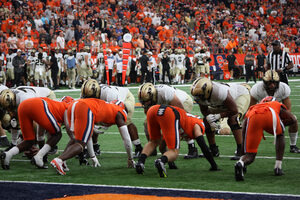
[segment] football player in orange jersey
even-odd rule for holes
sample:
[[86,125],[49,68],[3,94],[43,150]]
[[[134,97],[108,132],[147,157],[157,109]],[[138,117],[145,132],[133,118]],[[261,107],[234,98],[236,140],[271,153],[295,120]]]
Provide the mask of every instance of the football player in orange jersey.
[[162,136],[165,141],[168,149],[160,158],[155,160],[155,166],[158,170],[160,177],[167,177],[165,166],[166,163],[175,161],[179,154],[180,138],[186,137],[195,139],[200,147],[205,157],[209,162],[211,166],[210,170],[218,170],[217,164],[216,164],[212,155],[208,147],[205,142],[203,135],[205,131],[203,120],[193,115],[188,113],[184,110],[178,107],[165,105],[153,105],[147,112],[147,122],[149,134],[149,142],[145,146],[139,159],[138,163],[136,165],[136,170],[138,174],[142,174],[144,171],[144,166],[146,158],[151,155],[155,148],[161,144]]
[[279,176],[283,175],[282,168],[282,161],[284,153],[285,144],[284,137],[284,126],[288,126],[295,123],[296,119],[292,113],[288,111],[285,105],[276,101],[274,97],[270,96],[266,97],[258,104],[251,106],[245,116],[245,119],[243,125],[243,149],[245,153],[235,165],[235,177],[236,181],[244,181],[244,174],[246,171],[246,166],[251,164],[254,160],[256,156],[258,147],[262,138],[264,137],[263,132],[264,131],[274,135],[274,139],[276,151],[276,160],[274,170],[275,175]]
[[99,99],[93,98],[89,98],[85,99],[80,99],[76,101],[68,107],[68,111],[67,118],[69,126],[67,129],[74,134],[74,140],[69,143],[69,147],[58,157],[51,161],[51,165],[56,169],[59,174],[63,175],[67,174],[63,166],[64,161],[73,157],[81,153],[86,145],[91,158],[93,162],[93,166],[96,167],[100,166],[99,162],[95,155],[93,148],[92,136],[95,123],[101,124],[103,126],[110,126],[114,124],[118,126],[120,134],[121,134],[128,157],[128,167],[134,167],[135,165],[133,160],[132,149],[132,145],[126,124],[127,114],[124,104],[119,101],[113,103],[109,103]]
[[49,137],[46,144],[41,149],[32,159],[35,165],[41,168],[46,168],[44,165],[43,158],[50,150],[54,146],[58,143],[62,135],[61,130],[61,123],[64,123],[64,114],[69,104],[64,101],[57,101],[44,97],[37,97],[28,99],[21,102],[18,108],[18,116],[23,137],[23,141],[19,144],[6,152],[2,152],[0,156],[2,168],[6,170],[9,169],[9,163],[13,156],[19,153],[30,149],[36,142],[36,134],[34,130],[33,122],[35,122],[43,128],[49,133]]

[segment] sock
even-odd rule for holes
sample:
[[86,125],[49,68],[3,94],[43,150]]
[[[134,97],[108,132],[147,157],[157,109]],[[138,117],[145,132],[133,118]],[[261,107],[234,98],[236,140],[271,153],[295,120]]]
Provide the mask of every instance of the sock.
[[210,148],[215,148],[216,146],[216,144],[209,144]]
[[162,158],[160,158],[163,163],[166,164],[168,161],[168,157],[164,155],[162,156],[160,157]]
[[276,160],[274,168],[276,169],[277,168],[281,169],[282,167],[282,161],[280,160]]
[[6,159],[9,160],[14,156],[18,154],[19,152],[19,148],[15,146],[16,147],[14,147],[7,152],[6,153]]
[[131,142],[136,146],[141,144],[140,139],[137,139],[133,141]]
[[142,153],[140,156],[140,157],[138,161],[139,162],[145,164],[145,163],[147,156],[146,154]]
[[11,135],[12,133],[11,142],[12,144],[16,146],[17,144],[18,139],[19,135],[19,131],[16,130],[12,130]]
[[294,133],[289,133],[290,139],[290,146],[295,146],[297,142],[298,134],[298,132]]
[[[216,164],[212,155],[208,147],[205,142],[203,135],[201,136],[197,136],[199,137],[195,138],[203,153],[205,157],[211,165],[212,168],[217,169],[217,164]],[[212,144],[214,145],[210,145],[212,146],[216,146],[216,144]]]
[[241,150],[242,146],[241,144],[237,144],[237,153],[238,155],[241,154],[241,153],[242,148]]
[[36,156],[43,157],[51,150],[51,146],[49,144],[45,144],[39,151]]
[[194,143],[190,143],[190,145],[188,142],[188,148],[190,148],[188,149],[195,148],[195,144]]

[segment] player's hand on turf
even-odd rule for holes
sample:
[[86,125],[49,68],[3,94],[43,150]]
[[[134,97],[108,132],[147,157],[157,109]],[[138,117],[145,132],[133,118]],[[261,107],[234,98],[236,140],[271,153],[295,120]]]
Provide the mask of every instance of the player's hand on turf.
[[93,167],[101,167],[101,166],[96,156],[90,159],[93,161]]
[[135,166],[136,164],[134,160],[130,158],[128,158],[128,162],[127,160],[128,164],[127,167],[130,168],[135,168]]

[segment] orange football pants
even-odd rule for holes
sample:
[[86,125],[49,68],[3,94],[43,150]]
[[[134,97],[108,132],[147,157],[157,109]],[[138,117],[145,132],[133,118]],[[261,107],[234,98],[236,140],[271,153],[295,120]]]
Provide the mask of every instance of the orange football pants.
[[25,140],[35,140],[36,138],[36,134],[34,130],[33,124],[33,120],[51,134],[56,134],[54,133],[60,132],[60,125],[50,111],[47,103],[45,100],[37,98],[33,98],[24,101],[19,105],[18,110],[18,116],[21,129],[24,141]]

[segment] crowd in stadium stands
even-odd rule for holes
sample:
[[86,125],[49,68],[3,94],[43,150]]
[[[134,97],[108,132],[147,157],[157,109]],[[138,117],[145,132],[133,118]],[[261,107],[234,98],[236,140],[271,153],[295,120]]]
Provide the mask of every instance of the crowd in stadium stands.
[[[177,1],[155,0],[146,1],[132,0],[119,1],[115,0],[43,0],[11,1],[1,0],[0,5],[0,54],[4,66],[10,49],[16,53],[18,49],[28,58],[32,51],[40,48],[39,52],[49,56],[52,49],[65,55],[70,49],[73,53],[87,51],[93,56],[103,51],[102,46],[103,37],[106,38],[107,47],[115,54],[122,48],[123,35],[129,32],[132,36],[132,48],[150,51],[157,56],[163,49],[185,49],[188,55],[193,55],[197,48],[208,48],[211,54],[223,53],[227,54],[231,51],[237,54],[244,54],[248,51],[255,53],[262,52],[266,54],[272,49],[271,42],[279,39],[284,48],[288,49],[289,53],[300,53],[300,41],[299,32],[300,22],[299,17],[300,3],[296,0],[260,0],[256,1],[244,0],[183,0]],[[49,60],[46,66],[51,66]]]

